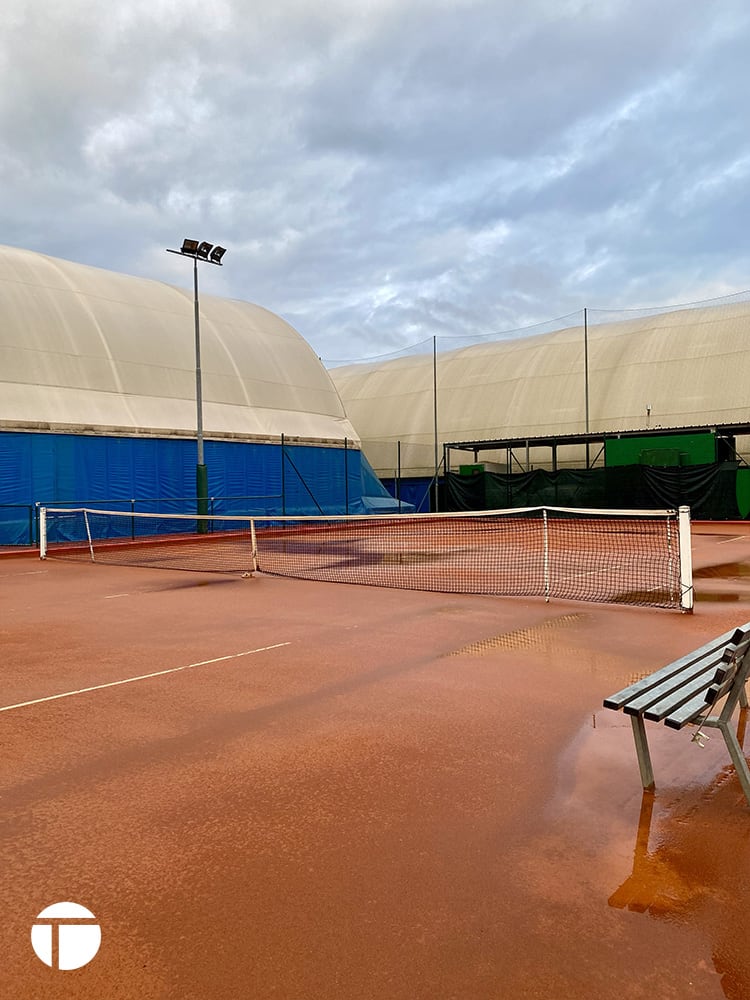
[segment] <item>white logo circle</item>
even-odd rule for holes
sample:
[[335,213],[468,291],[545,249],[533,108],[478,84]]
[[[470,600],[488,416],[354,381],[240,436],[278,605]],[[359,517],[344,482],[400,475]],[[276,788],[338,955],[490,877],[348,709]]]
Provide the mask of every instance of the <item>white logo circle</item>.
[[93,913],[81,905],[71,902],[61,902],[49,906],[42,910],[31,930],[31,942],[34,950],[39,959],[49,966],[61,970],[70,970],[80,968],[90,962],[98,952],[101,942],[101,930]]

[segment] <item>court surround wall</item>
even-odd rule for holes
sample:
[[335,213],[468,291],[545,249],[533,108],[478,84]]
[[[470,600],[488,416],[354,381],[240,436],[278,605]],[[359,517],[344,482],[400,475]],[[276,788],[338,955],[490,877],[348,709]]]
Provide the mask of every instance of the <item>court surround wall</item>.
[[[195,441],[57,434],[0,433],[0,545],[26,544],[36,540],[36,505],[89,506],[119,510],[162,511],[166,513],[195,512],[196,445]],[[357,448],[331,448],[297,445],[274,446],[240,442],[206,441],[205,452],[213,514],[285,513],[294,514],[360,514],[394,508],[393,502]]]

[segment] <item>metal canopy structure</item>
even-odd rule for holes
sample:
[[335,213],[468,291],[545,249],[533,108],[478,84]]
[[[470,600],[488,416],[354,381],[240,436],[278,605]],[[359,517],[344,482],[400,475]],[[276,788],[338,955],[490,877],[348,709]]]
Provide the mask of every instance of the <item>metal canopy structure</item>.
[[[629,438],[662,438],[666,440],[677,435],[700,434],[713,434],[717,439],[718,460],[737,460],[744,463],[736,448],[736,437],[750,435],[750,422],[718,424],[651,428],[627,431],[513,437],[482,440],[445,442],[443,446],[443,466],[447,474],[451,469],[451,451],[472,452],[474,464],[478,462],[481,452],[505,452],[506,472],[530,470],[530,452],[534,449],[549,449],[552,471],[558,471],[558,449],[569,446],[585,446],[586,451],[585,468],[593,468],[603,463],[606,441]],[[522,452],[523,462],[518,456]]]

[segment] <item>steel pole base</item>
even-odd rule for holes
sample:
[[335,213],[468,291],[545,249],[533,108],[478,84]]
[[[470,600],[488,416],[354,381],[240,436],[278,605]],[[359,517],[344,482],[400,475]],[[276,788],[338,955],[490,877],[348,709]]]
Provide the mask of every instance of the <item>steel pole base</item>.
[[196,467],[196,487],[197,511],[199,519],[197,523],[197,529],[198,533],[203,534],[208,533],[208,479],[207,466],[199,463]]

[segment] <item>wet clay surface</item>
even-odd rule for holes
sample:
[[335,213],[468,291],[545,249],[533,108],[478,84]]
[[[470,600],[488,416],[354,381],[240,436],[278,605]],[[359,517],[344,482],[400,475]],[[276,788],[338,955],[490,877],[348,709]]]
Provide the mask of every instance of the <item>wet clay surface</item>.
[[[703,750],[684,733],[649,727],[657,786],[655,797],[642,797],[629,720],[600,706],[605,695],[722,632],[750,620],[750,581],[745,569],[721,576],[715,567],[750,564],[750,540],[738,526],[695,531],[696,611],[692,616],[648,609],[429,594],[258,578],[250,580],[17,559],[0,559],[2,691],[0,716],[0,883],[4,908],[0,989],[13,998],[254,998],[366,1000],[684,997],[750,1000],[750,814],[717,732]],[[92,963],[73,972],[48,969],[32,952],[29,929],[44,906],[63,900],[77,901],[95,913],[102,927],[102,947]],[[736,593],[736,599],[701,599],[707,593]]]

